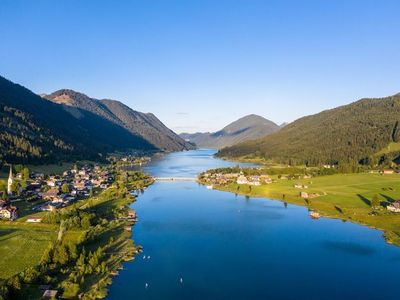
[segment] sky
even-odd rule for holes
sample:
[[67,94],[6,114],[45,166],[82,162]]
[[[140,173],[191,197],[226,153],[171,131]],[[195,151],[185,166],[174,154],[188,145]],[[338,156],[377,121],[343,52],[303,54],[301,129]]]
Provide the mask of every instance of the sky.
[[258,114],[277,123],[290,122],[300,117],[352,102],[364,97],[383,97],[400,92],[400,1],[380,0],[352,0],[300,1],[279,0],[273,1],[243,0],[144,0],[140,1],[0,0],[0,75],[24,86],[37,93],[49,93],[62,88],[69,88],[99,99],[105,98],[119,100],[136,110],[153,113],[171,129],[178,132],[216,131],[233,121],[248,114]]

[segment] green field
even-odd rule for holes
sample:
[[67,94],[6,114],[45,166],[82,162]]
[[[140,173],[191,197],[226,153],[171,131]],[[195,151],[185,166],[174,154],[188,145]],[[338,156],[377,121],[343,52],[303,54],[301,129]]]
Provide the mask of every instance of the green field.
[[[272,177],[278,181],[268,185],[254,186],[250,187],[246,185],[229,184],[225,186],[214,186],[218,189],[251,196],[265,197],[274,199],[283,200],[287,202],[305,206],[317,211],[326,216],[347,220],[384,230],[388,241],[400,245],[400,214],[392,213],[388,212],[384,207],[384,205],[400,198],[400,174],[384,175],[360,173],[358,174],[343,174],[315,177],[310,179],[290,180],[279,179],[275,176]],[[307,201],[299,196],[300,191],[304,191],[310,193],[317,193],[322,196],[307,200]],[[378,209],[371,208],[371,199],[377,195],[381,205]],[[308,186],[307,190],[294,188],[294,183],[300,183]]]
[[30,223],[30,226],[26,226],[4,225],[0,226],[0,279],[8,278],[18,273],[27,268],[38,264],[42,255],[45,250],[56,237],[57,231],[51,226],[36,226]]
[[377,153],[376,155],[381,155],[393,152],[400,151],[400,143],[392,142],[388,144],[389,145],[378,152]]

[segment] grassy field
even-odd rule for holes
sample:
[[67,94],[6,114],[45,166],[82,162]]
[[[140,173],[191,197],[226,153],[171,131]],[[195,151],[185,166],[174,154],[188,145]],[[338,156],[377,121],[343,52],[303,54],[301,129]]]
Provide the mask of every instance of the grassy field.
[[10,225],[0,225],[0,279],[8,278],[18,273],[27,268],[38,264],[44,251],[56,237],[57,231],[53,226],[36,226],[29,224],[32,226]]
[[375,155],[381,155],[392,152],[399,151],[400,151],[400,143],[396,142],[390,142],[388,146],[376,153],[378,154]]
[[[390,175],[368,174],[365,173],[361,174],[343,174],[315,177],[310,179],[290,180],[286,180],[275,178],[278,182],[267,185],[249,187],[245,185],[230,184],[225,186],[214,186],[218,189],[251,196],[264,197],[276,199],[300,205],[307,206],[311,209],[317,211],[326,216],[347,220],[377,228],[385,231],[385,236],[388,241],[400,245],[400,214],[390,213],[384,207],[384,205],[400,198],[400,174],[394,174]],[[299,196],[300,191],[304,191],[310,193],[317,193],[322,196],[307,200],[307,201]],[[376,194],[381,204],[380,208],[374,210],[371,206],[371,199]],[[294,183],[300,183],[308,186],[307,190],[294,188]]]

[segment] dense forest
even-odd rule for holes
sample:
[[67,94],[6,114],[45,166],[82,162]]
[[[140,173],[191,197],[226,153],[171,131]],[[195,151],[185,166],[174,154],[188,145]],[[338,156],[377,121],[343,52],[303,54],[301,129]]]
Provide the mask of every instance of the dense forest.
[[156,150],[154,146],[140,136],[133,134],[124,128],[104,118],[86,110],[53,103],[40,97],[27,89],[0,76],[0,147],[1,151],[0,163],[32,163],[55,162],[61,160],[72,160],[77,158],[86,159],[101,159],[103,154],[117,150],[139,149],[144,150]]
[[376,99],[363,99],[353,103],[299,119],[286,126],[276,133],[257,140],[246,142],[222,149],[217,155],[223,157],[242,157],[270,159],[279,162],[292,165],[301,164],[311,165],[332,164],[354,164],[375,165],[381,163],[386,163],[390,160],[396,160],[400,153],[396,151],[380,155],[376,154],[391,143],[399,143],[400,131],[399,121],[400,117],[400,94],[389,97]]

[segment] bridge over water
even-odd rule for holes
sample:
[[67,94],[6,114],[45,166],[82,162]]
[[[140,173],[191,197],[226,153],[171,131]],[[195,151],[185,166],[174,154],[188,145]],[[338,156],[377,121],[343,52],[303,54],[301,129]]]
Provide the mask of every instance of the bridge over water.
[[197,180],[197,178],[195,177],[155,177],[154,179],[155,181],[170,182],[196,182]]

